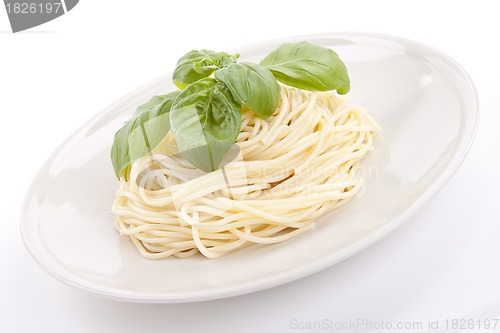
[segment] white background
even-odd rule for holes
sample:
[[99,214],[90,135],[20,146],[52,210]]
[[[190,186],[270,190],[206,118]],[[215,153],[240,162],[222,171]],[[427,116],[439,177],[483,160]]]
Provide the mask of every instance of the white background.
[[[0,196],[0,325],[5,332],[278,332],[309,331],[294,328],[293,321],[342,320],[365,318],[381,321],[423,321],[451,318],[477,318],[486,311],[500,308],[500,148],[500,50],[498,39],[500,28],[496,1],[321,1],[317,0],[297,1],[111,1],[83,0],[69,13],[53,21],[23,33],[12,34],[5,11],[0,6],[0,175],[1,179]],[[465,161],[449,182],[421,210],[390,236],[361,253],[331,268],[301,280],[255,294],[208,302],[171,305],[133,304],[104,300],[65,285],[45,273],[32,259],[24,247],[19,232],[19,214],[25,193],[38,168],[54,149],[83,122],[132,89],[173,69],[176,61],[185,51],[195,48],[227,50],[265,40],[294,35],[336,31],[360,31],[384,33],[413,39],[441,49],[463,65],[476,83],[481,103],[481,121],[475,142]]]

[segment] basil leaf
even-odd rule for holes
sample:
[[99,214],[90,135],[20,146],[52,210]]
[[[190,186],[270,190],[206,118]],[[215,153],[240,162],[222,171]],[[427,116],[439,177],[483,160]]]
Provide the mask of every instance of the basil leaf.
[[230,64],[228,67],[215,71],[215,78],[226,84],[231,92],[234,99],[241,104],[252,110],[257,115],[266,120],[274,113],[278,106],[280,101],[280,94],[281,88],[272,73],[266,67],[251,63],[246,62],[237,64]]
[[226,53],[221,52],[215,53],[215,52],[208,55],[210,56],[199,61],[193,63],[193,69],[200,74],[209,73],[207,76],[211,74],[214,70],[225,67],[233,63],[236,63],[239,54],[233,55]]
[[241,106],[235,101],[226,85],[211,78],[204,78],[190,85],[180,93],[172,105],[170,115],[171,128],[182,156],[194,166],[206,172],[215,171],[223,160],[225,155],[234,143],[240,131],[241,123]]
[[302,89],[316,91],[321,91],[336,90],[340,94],[344,94],[348,92],[350,88],[350,82],[347,70],[344,64],[333,50],[316,45],[304,41],[299,43],[287,43],[283,44],[263,59],[260,64],[268,68],[278,80],[288,85]]
[[173,101],[179,93],[179,90],[165,95],[154,96],[147,102],[139,106],[133,115],[115,134],[111,152],[111,158],[115,173],[118,179],[123,169],[136,160],[146,155],[164,139],[170,128],[169,112]]
[[197,81],[208,76],[217,69],[226,66],[231,63],[234,63],[239,55],[232,55],[222,52],[217,52],[203,49],[201,50],[192,50],[180,58],[173,73],[173,81],[180,89],[184,89],[189,84]]

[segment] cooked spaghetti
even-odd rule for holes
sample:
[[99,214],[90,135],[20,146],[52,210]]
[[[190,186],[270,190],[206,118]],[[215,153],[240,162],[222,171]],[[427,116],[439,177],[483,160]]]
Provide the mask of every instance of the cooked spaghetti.
[[122,235],[128,235],[143,256],[152,260],[170,256],[185,257],[200,253],[209,258],[215,258],[251,244],[266,244],[282,242],[311,229],[318,217],[344,204],[359,191],[363,181],[355,174],[361,160],[372,148],[372,140],[379,127],[363,108],[349,104],[345,98],[332,93],[313,92],[282,86],[280,106],[267,122],[249,111],[243,111],[241,130],[236,143],[239,150],[235,159],[217,171],[206,173],[192,166],[179,155],[173,135],[169,134],[151,154],[136,161],[121,174],[121,185],[113,206],[116,227]]

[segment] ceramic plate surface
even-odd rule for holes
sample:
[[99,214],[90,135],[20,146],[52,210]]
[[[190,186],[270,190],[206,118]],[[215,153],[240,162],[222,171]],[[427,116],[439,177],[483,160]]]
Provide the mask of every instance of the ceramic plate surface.
[[315,229],[287,242],[274,245],[254,245],[215,260],[197,256],[186,259],[169,258],[156,261],[142,259],[129,239],[119,237],[113,226],[112,203],[119,184],[114,175],[109,156],[114,133],[139,105],[152,95],[172,91],[171,74],[160,77],[125,96],[87,122],[62,144],[43,166],[32,184],[22,212],[21,229],[26,246],[39,264],[57,278],[69,284],[106,297],[129,301],[167,303],[195,301],[227,297],[252,292],[285,283],[313,273],[337,263],[381,239],[419,208],[445,181],[462,161],[472,142],[478,119],[478,103],[473,83],[463,69],[452,59],[438,50],[406,39],[380,35],[356,33],[342,33],[292,37],[234,50],[242,55],[241,60],[258,61],[283,42],[306,40],[335,50],[347,65],[352,83],[349,98],[353,103],[363,105],[382,128],[374,143],[375,150],[363,160],[359,175],[365,178],[365,187],[350,203],[318,220]]

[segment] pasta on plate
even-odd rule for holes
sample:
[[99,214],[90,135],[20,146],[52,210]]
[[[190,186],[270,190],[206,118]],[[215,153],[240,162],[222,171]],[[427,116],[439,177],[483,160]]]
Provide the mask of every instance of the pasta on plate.
[[246,108],[241,115],[241,128],[234,147],[234,159],[215,171],[206,173],[187,162],[179,153],[175,139],[171,132],[150,154],[133,162],[120,176],[120,186],[113,207],[116,228],[123,235],[128,235],[141,254],[148,259],[158,259],[172,256],[184,258],[200,253],[209,258],[216,258],[243,247],[257,243],[266,244],[282,242],[313,228],[315,219],[347,202],[359,191],[363,181],[355,174],[361,160],[373,147],[373,137],[380,128],[363,107],[350,104],[346,98],[332,92],[314,92],[281,85],[279,106],[267,122]]

